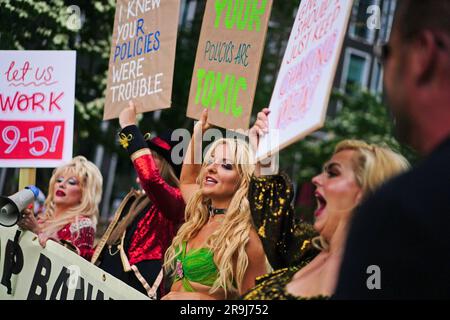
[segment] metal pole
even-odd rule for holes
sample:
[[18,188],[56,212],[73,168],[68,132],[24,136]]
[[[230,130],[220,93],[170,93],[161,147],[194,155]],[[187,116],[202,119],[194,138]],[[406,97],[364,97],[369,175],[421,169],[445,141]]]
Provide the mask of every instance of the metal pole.
[[100,217],[104,219],[107,219],[110,213],[108,212],[110,208],[109,204],[111,199],[112,191],[113,186],[115,178],[115,173],[117,165],[118,160],[118,156],[115,152],[111,158],[110,164],[107,177],[107,182],[105,190],[103,197],[103,203]]

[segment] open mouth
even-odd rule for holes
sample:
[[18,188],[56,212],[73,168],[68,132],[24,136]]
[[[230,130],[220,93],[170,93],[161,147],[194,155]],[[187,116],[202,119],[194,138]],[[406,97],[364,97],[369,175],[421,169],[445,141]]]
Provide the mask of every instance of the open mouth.
[[213,185],[217,184],[217,180],[216,180],[213,178],[209,176],[206,176],[205,181],[205,183],[203,184],[208,185]]
[[325,199],[319,192],[315,192],[315,197],[317,201],[317,208],[314,213],[314,214],[316,218],[320,216],[325,208],[327,203]]
[[64,197],[66,195],[63,191],[59,190],[57,191],[56,192],[56,196],[60,197]]

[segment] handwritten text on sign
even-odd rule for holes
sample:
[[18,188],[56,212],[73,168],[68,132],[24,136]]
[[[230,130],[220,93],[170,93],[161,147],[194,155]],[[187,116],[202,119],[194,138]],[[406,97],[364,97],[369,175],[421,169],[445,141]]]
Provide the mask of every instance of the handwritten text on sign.
[[265,37],[272,4],[271,0],[216,0],[207,2],[192,81],[187,115],[194,118],[198,118],[203,108],[210,108],[209,121],[214,124],[223,127],[232,129],[247,128],[251,112]]
[[0,149],[4,151],[2,155],[5,159],[27,159],[35,157],[41,159],[50,159],[53,157],[61,157],[64,131],[64,121],[55,122],[47,121],[4,121],[0,120]]
[[269,135],[262,139],[258,152],[258,157],[262,158],[289,145],[322,126],[324,122],[332,85],[353,1],[349,0],[302,0],[297,15],[279,73],[270,104],[269,126],[270,131],[277,131],[277,142]]
[[72,157],[74,103],[75,67],[75,52],[65,51],[0,51],[0,167],[55,167],[68,160]]
[[170,107],[172,81],[175,55],[176,38],[178,22],[179,0],[168,0],[164,1],[156,0],[137,1],[133,0],[117,0],[114,29],[109,68],[108,84],[104,114],[104,119],[111,119],[117,117],[122,109],[128,105],[128,101],[133,100],[137,103],[139,112],[151,111]]

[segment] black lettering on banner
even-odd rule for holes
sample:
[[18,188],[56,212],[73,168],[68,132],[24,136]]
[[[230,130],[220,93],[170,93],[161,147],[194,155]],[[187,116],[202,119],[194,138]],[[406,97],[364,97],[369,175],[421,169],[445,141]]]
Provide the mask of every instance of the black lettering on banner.
[[99,289],[96,296],[96,300],[105,300],[104,297],[104,293],[100,290]]
[[[85,282],[84,278],[80,277],[79,278],[78,287],[75,292],[74,299],[75,300],[92,300],[93,286],[90,282],[86,282],[87,286],[87,292],[85,296]],[[99,290],[97,294],[96,300],[104,300],[104,293]]]
[[21,248],[18,242],[18,239],[20,235],[20,231],[17,231],[14,241],[8,240],[5,250],[3,273],[1,284],[7,288],[7,293],[10,294],[12,293],[11,282],[11,278],[12,274],[19,274],[23,267],[24,261],[23,253]]
[[92,300],[92,296],[93,288],[92,284],[88,283],[88,288],[87,293],[86,300]]
[[[28,295],[27,300],[45,300],[47,293],[47,282],[49,281],[51,270],[51,260],[43,254],[41,253],[39,258],[35,272],[30,288]],[[40,292],[38,294],[37,289],[40,288]],[[44,274],[42,273],[44,270]]]
[[85,294],[84,279],[81,277],[79,277],[78,287],[75,292],[74,299],[75,300],[85,300]]
[[53,287],[52,292],[50,298],[50,300],[57,300],[57,297],[60,290],[61,290],[61,292],[59,300],[67,300],[68,291],[68,287],[67,284],[69,279],[70,273],[70,271],[65,267],[63,267]]

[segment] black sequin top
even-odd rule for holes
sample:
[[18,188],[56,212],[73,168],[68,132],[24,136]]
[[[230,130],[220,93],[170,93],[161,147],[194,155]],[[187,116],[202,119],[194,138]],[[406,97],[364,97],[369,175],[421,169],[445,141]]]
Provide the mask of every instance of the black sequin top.
[[[308,258],[309,251],[302,250],[305,240],[310,240],[319,234],[313,228],[311,224],[302,222],[294,216],[294,211],[292,205],[292,201],[294,194],[292,184],[288,176],[284,174],[269,176],[253,177],[249,189],[249,199],[252,216],[258,233],[263,244],[268,259],[273,269],[280,269],[300,264]],[[313,258],[317,253],[315,251]]]
[[256,286],[242,296],[242,300],[307,300],[328,299],[328,297],[322,296],[316,296],[307,298],[291,295],[286,289],[287,284],[290,282],[296,273],[298,271],[309,263],[319,251],[313,247],[309,240],[305,240],[301,252],[304,258],[298,266],[294,266],[277,270],[271,273],[256,278]]

